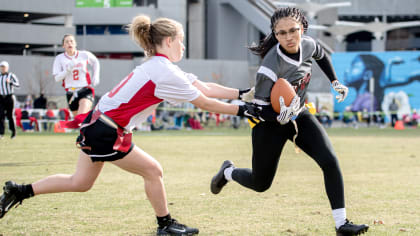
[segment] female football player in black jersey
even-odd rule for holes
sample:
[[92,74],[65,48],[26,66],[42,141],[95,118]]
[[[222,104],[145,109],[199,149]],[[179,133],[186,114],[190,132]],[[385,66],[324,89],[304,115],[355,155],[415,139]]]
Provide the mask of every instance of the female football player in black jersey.
[[[296,8],[280,8],[275,11],[271,18],[271,26],[272,32],[258,45],[248,48],[254,53],[262,57],[262,63],[256,75],[255,95],[254,103],[261,108],[260,122],[252,129],[252,169],[242,168],[236,168],[229,159],[223,163],[220,170],[213,178],[211,182],[211,190],[214,194],[218,194],[227,182],[233,180],[246,187],[258,192],[263,192],[270,188],[275,175],[282,150],[287,140],[295,140],[295,144],[315,161],[322,169],[326,191],[332,210],[332,214],[335,221],[337,234],[342,235],[357,235],[368,231],[368,225],[357,225],[347,220],[345,207],[343,179],[337,158],[326,132],[314,116],[304,109],[304,101],[306,97],[306,91],[311,78],[312,57],[331,81],[332,86],[339,94],[337,98],[339,102],[343,101],[347,95],[348,89],[338,81],[330,61],[321,46],[312,38],[303,34],[309,26],[302,11]],[[285,105],[282,97],[280,97],[280,115],[273,111],[270,99],[271,89],[278,78],[285,78],[296,91],[296,95],[289,106]]]

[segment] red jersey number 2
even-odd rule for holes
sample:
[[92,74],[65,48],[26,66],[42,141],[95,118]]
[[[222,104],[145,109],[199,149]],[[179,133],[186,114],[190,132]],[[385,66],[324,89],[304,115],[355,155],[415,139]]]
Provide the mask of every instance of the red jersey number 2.
[[127,77],[123,79],[120,83],[109,92],[108,97],[112,98],[113,97],[114,97],[116,93],[118,93],[119,90],[132,78],[133,74],[133,72],[131,72]]
[[73,80],[79,80],[79,71],[78,70],[74,70],[72,71],[73,75]]

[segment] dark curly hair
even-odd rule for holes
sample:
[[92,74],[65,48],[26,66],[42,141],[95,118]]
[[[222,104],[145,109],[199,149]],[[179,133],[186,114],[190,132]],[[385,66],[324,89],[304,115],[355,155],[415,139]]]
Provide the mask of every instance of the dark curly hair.
[[288,7],[286,8],[280,8],[276,10],[273,14],[271,18],[271,23],[270,27],[271,29],[271,33],[264,38],[260,43],[259,45],[251,46],[247,47],[255,54],[258,55],[262,58],[264,58],[266,54],[273,46],[277,44],[277,40],[274,35],[274,28],[278,20],[287,17],[291,17],[302,24],[305,33],[307,31],[308,27],[308,23],[306,18],[302,10],[299,9],[294,7]]

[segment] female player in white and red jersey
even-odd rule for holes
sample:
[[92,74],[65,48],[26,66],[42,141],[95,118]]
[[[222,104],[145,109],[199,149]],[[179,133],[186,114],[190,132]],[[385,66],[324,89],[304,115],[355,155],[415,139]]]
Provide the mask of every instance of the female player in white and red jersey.
[[184,34],[181,24],[171,19],[161,18],[151,23],[149,17],[141,15],[134,18],[129,30],[132,37],[144,50],[148,59],[144,63],[137,67],[113,89],[102,97],[94,110],[90,112],[81,127],[77,143],[81,150],[76,171],[73,175],[53,175],[29,185],[19,185],[11,181],[6,182],[4,193],[0,199],[0,219],[14,205],[29,197],[40,194],[77,191],[82,192],[91,189],[106,160],[125,170],[143,177],[146,194],[156,214],[158,223],[157,235],[190,235],[198,233],[198,229],[188,227],[179,223],[170,216],[162,177],[162,168],[156,160],[131,142],[131,130],[142,123],[149,116],[159,103],[165,100],[172,103],[189,102],[202,109],[213,112],[250,117],[257,116],[257,111],[253,106],[247,105],[240,106],[221,102],[207,97],[234,99],[242,97],[245,93],[236,89],[228,88],[212,83],[205,83],[198,80],[193,74],[186,73],[172,63],[182,60],[184,48],[183,42]]
[[[77,44],[73,35],[69,34],[65,34],[62,41],[62,46],[66,51],[56,56],[53,67],[53,73],[54,77],[57,82],[62,82],[62,86],[65,88],[68,105],[74,116],[91,111],[94,98],[94,90],[93,86],[96,86],[99,82],[100,78],[99,77],[100,66],[96,57],[90,52],[77,50]],[[92,77],[88,70],[88,65],[92,66],[93,73]]]

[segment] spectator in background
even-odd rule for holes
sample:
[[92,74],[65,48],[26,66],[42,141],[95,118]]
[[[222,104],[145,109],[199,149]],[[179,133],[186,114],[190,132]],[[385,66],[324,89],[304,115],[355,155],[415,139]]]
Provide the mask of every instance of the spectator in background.
[[33,98],[31,94],[28,94],[26,97],[24,105],[24,109],[32,109],[33,107]]
[[393,127],[395,126],[395,122],[398,121],[398,114],[397,114],[399,109],[399,105],[396,100],[395,98],[391,101],[393,102],[389,105],[389,109],[391,121],[392,128]]
[[47,107],[47,99],[45,98],[43,93],[41,93],[39,97],[34,100],[33,107],[36,109],[46,109]]
[[14,87],[20,87],[18,79],[15,74],[9,71],[9,63],[3,60],[0,64],[0,123],[0,140],[3,136],[5,131],[4,121],[6,116],[9,123],[9,128],[11,132],[11,139],[15,138],[16,134],[15,124],[13,116],[14,104],[15,100],[14,93]]
[[192,112],[191,111],[190,116],[187,121],[189,125],[190,128],[191,126],[191,129],[197,130],[201,130],[204,128],[201,125],[200,120],[197,113]]
[[343,111],[343,116],[342,120],[345,125],[351,125],[355,128],[357,128],[357,121],[355,117],[355,116],[351,110],[350,106],[346,107],[344,113]]
[[330,116],[330,113],[327,107],[326,106],[322,106],[322,107],[319,113],[320,113],[319,118],[322,125],[323,123],[324,127],[330,128],[332,124],[332,120]]
[[418,126],[418,125],[420,121],[420,116],[415,109],[414,109],[412,113],[412,121],[414,126]]

